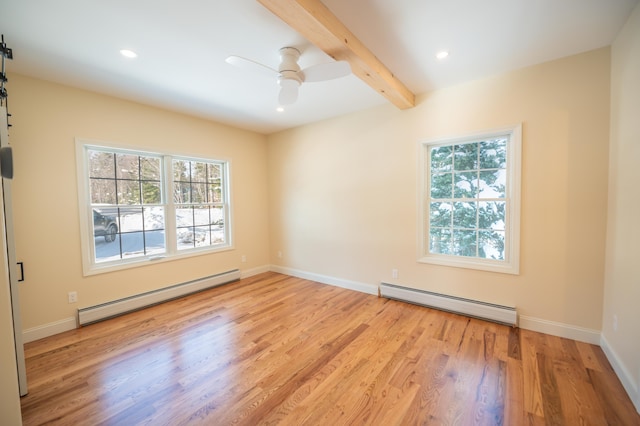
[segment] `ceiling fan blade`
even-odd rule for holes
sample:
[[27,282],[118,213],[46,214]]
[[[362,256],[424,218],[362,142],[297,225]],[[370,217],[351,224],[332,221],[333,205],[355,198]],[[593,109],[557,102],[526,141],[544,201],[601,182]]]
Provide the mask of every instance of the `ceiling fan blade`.
[[280,83],[281,88],[279,94],[279,105],[288,105],[292,104],[296,102],[298,96],[299,82],[292,80],[281,80]]
[[336,62],[332,62],[314,65],[304,69],[300,72],[303,74],[303,82],[316,82],[334,79],[346,76],[351,73],[351,69],[347,61],[338,61]]
[[267,66],[249,59],[237,56],[230,56],[225,59],[226,62],[239,68],[245,69],[265,76],[270,78],[274,78],[278,75],[278,71]]

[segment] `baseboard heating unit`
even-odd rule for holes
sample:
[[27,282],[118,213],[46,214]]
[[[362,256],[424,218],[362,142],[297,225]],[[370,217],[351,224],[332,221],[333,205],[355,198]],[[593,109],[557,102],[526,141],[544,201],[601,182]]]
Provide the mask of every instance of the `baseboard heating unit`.
[[517,315],[516,308],[467,299],[441,294],[394,285],[382,282],[380,286],[380,292],[381,296],[446,311],[487,320],[513,326],[517,326]]
[[78,324],[81,326],[93,323],[147,307],[190,294],[235,281],[240,279],[240,271],[236,269],[230,271],[179,284],[102,304],[84,308],[78,309]]

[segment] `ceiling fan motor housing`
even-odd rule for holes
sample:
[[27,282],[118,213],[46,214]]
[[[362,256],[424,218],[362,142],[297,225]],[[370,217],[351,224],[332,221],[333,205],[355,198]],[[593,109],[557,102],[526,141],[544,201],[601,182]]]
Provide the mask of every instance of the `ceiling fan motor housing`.
[[278,82],[281,87],[291,84],[290,81],[294,81],[298,87],[303,81],[301,73],[299,74],[300,68],[297,62],[300,56],[300,52],[298,49],[291,47],[284,47],[279,50],[280,54],[281,62],[278,69],[279,71]]

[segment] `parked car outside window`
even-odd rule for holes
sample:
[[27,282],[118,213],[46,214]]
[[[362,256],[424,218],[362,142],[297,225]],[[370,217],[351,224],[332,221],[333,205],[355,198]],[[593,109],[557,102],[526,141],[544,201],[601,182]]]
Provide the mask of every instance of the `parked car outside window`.
[[104,236],[105,241],[109,243],[115,241],[118,231],[118,226],[116,222],[115,217],[106,215],[101,213],[95,209],[93,209],[93,215],[94,237]]

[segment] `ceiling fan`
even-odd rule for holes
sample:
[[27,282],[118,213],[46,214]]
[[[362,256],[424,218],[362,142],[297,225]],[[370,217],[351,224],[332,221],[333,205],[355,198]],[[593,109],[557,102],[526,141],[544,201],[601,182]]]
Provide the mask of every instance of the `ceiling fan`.
[[300,56],[300,51],[293,47],[284,47],[279,50],[281,61],[277,70],[252,60],[237,56],[230,56],[226,58],[226,62],[237,67],[254,71],[270,77],[276,77],[280,88],[278,100],[280,105],[286,105],[293,104],[297,100],[299,87],[304,82],[319,82],[339,78],[349,75],[351,71],[349,64],[345,61],[339,61],[314,65],[301,70],[297,62]]

